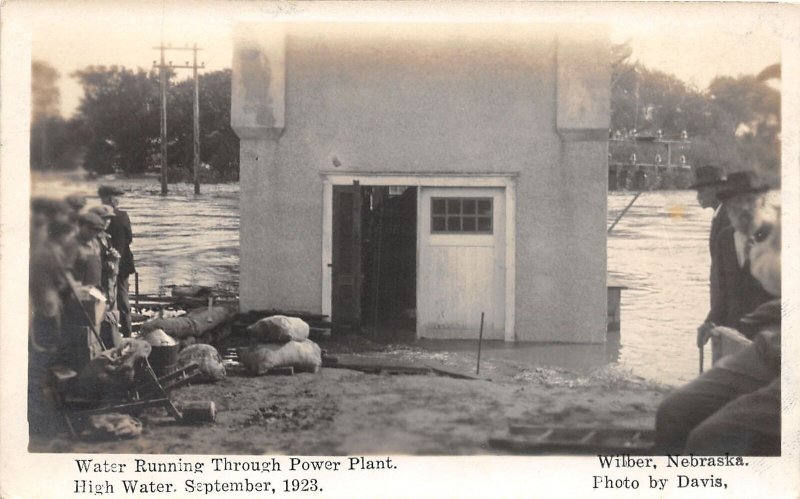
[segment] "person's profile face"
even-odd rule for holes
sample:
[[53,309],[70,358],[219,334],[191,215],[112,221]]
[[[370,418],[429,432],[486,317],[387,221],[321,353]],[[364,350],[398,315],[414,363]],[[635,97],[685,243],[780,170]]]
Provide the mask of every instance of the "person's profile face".
[[697,195],[697,199],[698,203],[703,209],[708,208],[714,207],[716,202],[716,198],[717,188],[714,186],[706,186],[698,188]]
[[119,200],[117,196],[112,195],[108,195],[101,198],[101,202],[106,205],[112,206],[113,208],[117,208],[119,204]]

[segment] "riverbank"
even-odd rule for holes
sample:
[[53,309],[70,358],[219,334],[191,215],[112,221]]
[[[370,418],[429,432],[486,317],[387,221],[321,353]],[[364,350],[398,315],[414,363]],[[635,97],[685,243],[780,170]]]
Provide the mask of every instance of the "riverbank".
[[[72,440],[65,435],[49,440],[33,439],[29,449],[34,452],[105,453],[350,455],[361,454],[462,455],[503,453],[488,446],[490,436],[507,431],[509,418],[519,418],[536,425],[652,428],[656,407],[668,389],[608,365],[585,373],[527,362],[491,358],[481,363],[481,379],[458,379],[442,375],[370,374],[349,369],[324,367],[316,374],[251,377],[232,364],[226,379],[214,384],[199,384],[178,389],[171,394],[176,404],[212,399],[218,408],[217,422],[191,426],[178,425],[156,409],[142,415],[145,430],[138,439],[92,443]],[[389,362],[406,361],[431,362],[454,371],[474,373],[475,357],[472,352],[435,352],[412,345],[385,345],[351,337],[320,344],[329,354]]]

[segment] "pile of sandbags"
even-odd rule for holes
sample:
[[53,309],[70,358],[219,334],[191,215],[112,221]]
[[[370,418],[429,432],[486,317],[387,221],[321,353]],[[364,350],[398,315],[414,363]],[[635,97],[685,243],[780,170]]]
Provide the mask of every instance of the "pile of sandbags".
[[270,369],[282,367],[291,367],[297,372],[317,372],[322,364],[321,350],[317,344],[308,339],[309,325],[299,318],[277,315],[262,319],[245,329],[254,341],[261,343],[253,346],[239,348],[237,352],[239,360],[251,374],[260,375],[267,373]]

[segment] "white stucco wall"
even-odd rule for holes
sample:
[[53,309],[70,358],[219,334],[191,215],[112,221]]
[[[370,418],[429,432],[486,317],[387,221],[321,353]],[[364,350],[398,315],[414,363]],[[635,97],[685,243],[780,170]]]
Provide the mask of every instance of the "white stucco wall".
[[277,307],[319,311],[322,298],[322,171],[333,171],[332,156],[339,158],[341,172],[517,173],[516,260],[516,339],[521,340],[583,342],[603,340],[606,326],[606,292],[605,288],[606,136],[608,124],[609,48],[605,31],[541,25],[346,25],[270,25],[241,27],[234,57],[232,124],[241,138],[241,309]]

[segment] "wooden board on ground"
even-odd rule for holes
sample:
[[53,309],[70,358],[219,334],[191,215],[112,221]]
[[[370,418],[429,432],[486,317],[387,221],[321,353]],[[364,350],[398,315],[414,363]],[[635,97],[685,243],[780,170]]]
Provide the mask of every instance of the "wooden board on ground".
[[432,371],[437,374],[454,378],[459,379],[478,380],[485,379],[476,375],[460,371],[445,367],[435,363],[427,362],[426,365],[431,368]]
[[[431,368],[424,365],[372,357],[364,357],[348,355],[338,355],[335,363],[329,360],[323,367],[328,367],[350,369],[370,373],[405,374],[429,374],[433,372]],[[325,358],[330,359],[330,357]]]
[[605,427],[562,427],[544,426],[511,421],[508,434],[494,436],[489,439],[489,445],[493,448],[516,454],[536,455],[541,454],[577,454],[622,453],[634,455],[647,455],[652,454],[654,439],[654,431],[649,429]]

